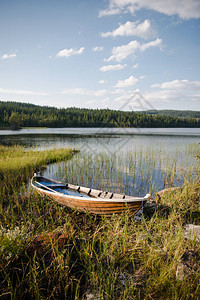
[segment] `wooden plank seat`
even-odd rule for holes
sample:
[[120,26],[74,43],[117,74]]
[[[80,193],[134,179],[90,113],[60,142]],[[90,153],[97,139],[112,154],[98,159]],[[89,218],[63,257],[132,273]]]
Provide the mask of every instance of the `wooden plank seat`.
[[113,195],[113,193],[111,192],[107,192],[105,191],[101,193],[99,197],[101,198],[108,199],[112,199]]
[[83,193],[87,195],[89,195],[91,190],[90,188],[82,187],[80,186],[77,190],[78,192]]
[[113,195],[113,199],[125,199],[125,196],[127,199],[127,196],[126,196],[122,194],[120,194],[114,193]]
[[91,190],[89,196],[96,198],[98,198],[101,194],[103,191],[92,189]]
[[70,184],[68,182],[67,187],[67,188],[75,190],[77,190],[79,186],[74,186],[76,185]]

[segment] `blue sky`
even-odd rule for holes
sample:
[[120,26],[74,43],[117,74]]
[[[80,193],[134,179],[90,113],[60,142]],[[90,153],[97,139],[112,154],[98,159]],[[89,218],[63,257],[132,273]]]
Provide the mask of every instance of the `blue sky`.
[[59,107],[73,107],[104,108],[130,110],[151,109],[175,109],[200,110],[200,0],[83,0],[0,0],[0,101],[15,101]]

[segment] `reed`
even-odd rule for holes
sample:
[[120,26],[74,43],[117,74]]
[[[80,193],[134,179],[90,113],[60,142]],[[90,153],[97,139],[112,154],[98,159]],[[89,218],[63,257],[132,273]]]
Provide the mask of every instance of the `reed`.
[[169,187],[177,186],[181,186],[186,178],[188,178],[189,174],[197,174],[197,167],[195,156],[198,151],[198,147],[196,146],[181,148],[177,147],[176,151],[172,153],[167,151],[160,146],[159,148],[153,149],[148,146],[138,148],[134,147],[127,152],[120,151],[113,154],[108,153],[104,150],[97,153],[88,152],[80,153],[71,160],[65,163],[56,164],[55,168],[51,165],[49,172],[56,174],[56,178],[62,181],[66,181],[72,183],[104,190],[113,191],[117,193],[123,193],[135,196],[142,196],[146,193],[151,192],[153,195],[158,190]]

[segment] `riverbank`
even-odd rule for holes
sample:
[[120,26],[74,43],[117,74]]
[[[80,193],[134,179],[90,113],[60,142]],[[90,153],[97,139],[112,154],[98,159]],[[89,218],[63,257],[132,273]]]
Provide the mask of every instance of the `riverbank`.
[[[194,240],[185,238],[185,224],[193,224],[200,225],[200,188],[198,180],[190,176],[185,181],[182,188],[165,194],[161,199],[154,212],[144,211],[144,219],[136,222],[130,213],[119,216],[114,215],[110,218],[100,217],[74,211],[59,205],[26,189],[23,178],[18,179],[24,187],[19,191],[15,178],[23,172],[21,168],[14,167],[12,163],[8,163],[18,153],[20,163],[15,165],[21,166],[23,161],[25,166],[28,159],[35,155],[31,162],[31,168],[40,167],[48,160],[51,152],[50,160],[61,159],[59,151],[30,152],[15,148],[1,148],[0,170],[5,175],[10,170],[9,180],[13,183],[12,193],[3,193],[1,188],[1,197],[0,216],[1,222],[0,237],[0,295],[3,299],[42,298],[87,299],[91,297],[99,299],[198,299],[200,282],[200,244],[194,235]],[[74,154],[69,149],[65,154],[65,159],[69,159]],[[3,167],[2,161],[7,161],[8,168]],[[11,176],[13,171],[16,176]]]

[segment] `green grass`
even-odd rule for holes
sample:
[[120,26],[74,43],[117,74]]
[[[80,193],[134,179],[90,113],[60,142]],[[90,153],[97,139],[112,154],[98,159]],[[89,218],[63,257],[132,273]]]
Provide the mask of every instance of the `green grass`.
[[26,151],[20,146],[16,146],[10,147],[0,146],[0,172],[4,174],[8,172],[20,172],[21,170],[32,168],[40,167],[41,165],[45,165],[58,161],[63,161],[65,158],[72,157],[73,153],[72,149],[55,149],[44,151],[34,151],[32,150]]
[[[184,227],[186,223],[200,224],[200,183],[192,176],[188,176],[181,189],[167,193],[162,197],[159,204],[154,213],[150,214],[144,213],[144,219],[139,222],[135,222],[132,215],[128,213],[119,216],[115,215],[109,218],[96,216],[71,210],[55,203],[49,199],[40,197],[36,192],[28,191],[24,184],[19,194],[17,185],[13,184],[12,193],[5,193],[1,195],[0,226],[0,298],[7,299],[86,299],[90,293],[98,299],[199,299],[200,289],[200,244],[195,237],[192,241],[184,239]],[[21,148],[0,149],[4,163],[21,152],[20,158],[24,163],[24,168],[32,169],[47,164],[48,156],[46,150],[42,153],[25,151]],[[26,166],[27,158],[36,155],[31,166]],[[1,172],[4,176],[9,173],[9,168],[3,168],[0,161]],[[22,168],[17,169],[20,164],[13,165],[9,163],[13,170],[21,172]],[[50,151],[52,160],[60,159],[54,150],[54,156]],[[69,150],[69,156],[64,155],[66,160],[73,155]]]
[[7,146],[0,146],[0,197],[4,196],[4,194],[14,192],[15,186],[19,186],[28,179],[30,178],[30,173],[32,176],[34,172],[46,167],[48,164],[65,160],[70,159],[76,151],[71,149],[53,149],[45,151],[35,151],[31,150],[27,151],[23,147],[19,146],[5,147]]

